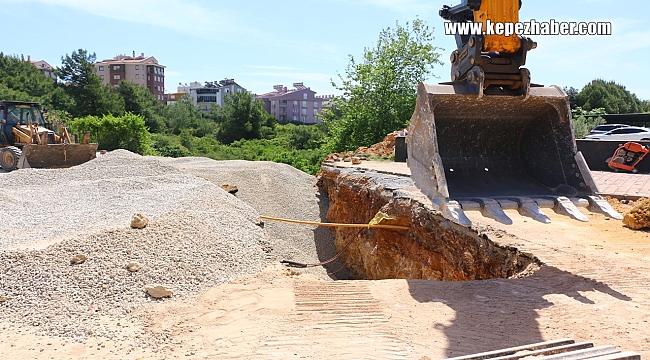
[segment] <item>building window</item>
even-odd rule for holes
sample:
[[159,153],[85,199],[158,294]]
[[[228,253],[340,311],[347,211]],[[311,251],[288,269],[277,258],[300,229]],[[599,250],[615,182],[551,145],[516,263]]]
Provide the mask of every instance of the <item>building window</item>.
[[135,65],[135,70],[139,70],[139,65]]
[[121,66],[119,65],[114,65],[113,68],[114,71],[119,71],[121,68]]
[[197,94],[216,94],[218,89],[210,88],[202,88],[196,90]]
[[104,71],[104,66],[99,66],[99,71]]
[[303,123],[306,122],[307,118],[306,116],[302,116],[302,121]]
[[104,79],[104,75],[100,75],[100,77],[103,81]]
[[135,74],[135,79],[139,79],[139,74]]
[[150,76],[147,76],[147,81],[150,81]]
[[197,102],[215,102],[217,101],[216,96],[200,96],[197,98]]
[[303,99],[306,100],[307,100],[308,96],[308,94],[306,93],[303,94]]
[[275,101],[276,100],[272,100],[271,103],[271,104],[274,108],[276,103]]
[[287,105],[287,100],[280,100],[280,105]]
[[302,101],[302,107],[305,108],[307,107],[307,101]]
[[316,108],[320,105],[319,104],[316,100],[313,104],[313,107]]
[[307,109],[305,108],[303,108],[301,113],[303,114],[301,115],[306,115],[307,111]]
[[293,116],[293,121],[297,121],[297,116]]
[[318,109],[314,109],[313,114],[314,112],[314,116],[317,116],[319,114]]
[[113,79],[118,80],[120,79],[120,75],[115,75],[114,74]]
[[294,100],[293,103],[294,106],[297,106],[298,105],[298,101]]
[[293,111],[294,114],[297,114],[298,113],[298,109],[296,108],[294,108]]
[[285,120],[285,116],[283,115],[280,116],[280,121],[284,121]]

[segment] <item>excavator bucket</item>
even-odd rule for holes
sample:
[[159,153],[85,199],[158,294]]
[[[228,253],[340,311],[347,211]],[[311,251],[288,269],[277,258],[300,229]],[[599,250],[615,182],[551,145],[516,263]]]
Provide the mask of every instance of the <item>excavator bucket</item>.
[[582,155],[576,148],[568,98],[559,87],[531,87],[528,96],[497,95],[479,96],[458,85],[437,85],[420,83],[415,111],[411,120],[407,142],[409,167],[415,184],[439,209],[446,218],[467,226],[472,224],[463,210],[479,210],[486,216],[509,225],[513,222],[502,209],[518,209],[520,214],[547,223],[551,220],[542,212],[541,207],[547,207],[585,222],[587,218],[575,206],[586,206],[591,211],[599,212],[614,218],[622,218],[605,200],[596,195],[597,189]]
[[24,146],[22,150],[22,155],[19,161],[19,167],[24,168],[30,167],[35,168],[63,168],[70,167],[81,164],[96,158],[96,154],[98,146],[97,143],[82,144],[72,143],[66,144],[53,144],[41,145],[33,144]]

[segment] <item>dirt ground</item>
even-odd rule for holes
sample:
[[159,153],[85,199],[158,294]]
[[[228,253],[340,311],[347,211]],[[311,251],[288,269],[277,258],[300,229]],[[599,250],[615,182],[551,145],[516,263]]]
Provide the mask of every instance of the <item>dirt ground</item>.
[[109,324],[130,328],[135,336],[160,345],[144,347],[92,338],[83,343],[75,343],[52,337],[46,338],[23,332],[3,331],[0,340],[0,359],[267,359],[314,359],[326,357],[333,359],[436,359],[561,338],[593,342],[596,346],[609,344],[639,353],[644,357],[650,356],[650,232],[625,229],[620,221],[606,220],[602,215],[590,214],[590,223],[581,223],[546,211],[553,222],[549,226],[518,216],[517,212],[507,212],[516,223],[506,227],[481,217],[480,213],[468,212],[472,220],[508,231],[491,231],[498,241],[533,253],[546,264],[535,275],[521,279],[501,279],[450,283],[418,280],[348,281],[326,282],[276,264],[261,273],[213,288],[199,296],[181,301],[167,300],[136,311],[134,320],[118,325],[119,319],[110,319]]

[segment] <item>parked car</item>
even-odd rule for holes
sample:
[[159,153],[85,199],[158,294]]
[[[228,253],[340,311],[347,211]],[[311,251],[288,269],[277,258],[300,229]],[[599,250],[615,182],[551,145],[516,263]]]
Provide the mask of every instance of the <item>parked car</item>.
[[643,127],[626,126],[609,131],[605,133],[588,135],[584,139],[593,139],[627,141],[650,141],[650,129]]
[[628,127],[631,125],[623,124],[602,124],[604,125],[599,125],[590,131],[590,135],[593,134],[601,134],[606,133],[612,130],[618,129],[619,128]]

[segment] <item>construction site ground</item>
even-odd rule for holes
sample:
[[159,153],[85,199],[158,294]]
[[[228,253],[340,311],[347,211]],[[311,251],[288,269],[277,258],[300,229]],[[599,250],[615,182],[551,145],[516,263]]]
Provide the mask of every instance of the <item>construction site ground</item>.
[[[518,279],[496,279],[480,281],[446,282],[415,280],[348,281],[323,281],[276,264],[263,272],[215,287],[200,295],[186,300],[161,302],[141,309],[135,315],[142,322],[144,331],[137,336],[165,333],[178,345],[158,349],[144,348],[127,353],[108,351],[117,345],[94,337],[83,343],[68,343],[63,346],[60,338],[44,338],[28,334],[9,335],[0,341],[0,354],[13,354],[14,358],[73,359],[97,358],[112,359],[225,359],[438,359],[561,338],[592,342],[596,345],[609,344],[639,353],[644,358],[650,357],[650,232],[627,229],[620,221],[609,220],[599,214],[589,214],[590,222],[582,223],[547,211],[552,224],[542,224],[507,210],[515,224],[508,226],[502,225],[473,212],[467,213],[473,221],[503,230],[497,241],[532,253],[547,265],[531,276]],[[625,195],[650,195],[650,186],[634,187],[648,175],[595,174],[596,181],[606,189]],[[382,162],[364,162],[360,165],[339,164],[343,166],[357,166],[392,173],[408,170],[405,164]],[[621,179],[639,179],[628,185],[628,180],[612,181],[612,175]]]

